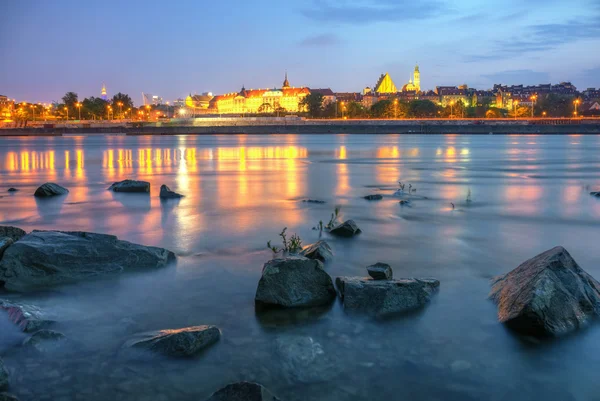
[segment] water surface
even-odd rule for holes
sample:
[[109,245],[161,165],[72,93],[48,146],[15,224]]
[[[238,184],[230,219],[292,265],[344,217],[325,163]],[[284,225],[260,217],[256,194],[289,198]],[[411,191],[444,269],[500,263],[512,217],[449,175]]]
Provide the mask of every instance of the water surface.
[[[285,400],[600,400],[600,325],[596,324],[574,336],[539,343],[516,336],[497,323],[495,306],[487,300],[490,278],[553,246],[563,245],[586,271],[600,279],[598,236],[600,201],[588,195],[591,190],[600,190],[600,136],[476,136],[315,135],[223,136],[81,136],[0,138],[0,224],[32,229],[82,230],[114,234],[126,240],[169,248],[179,255],[178,266],[75,285],[30,295],[0,294],[4,298],[15,297],[54,311],[62,317],[57,329],[79,342],[79,348],[61,355],[24,356],[16,346],[24,337],[0,315],[0,349],[11,372],[11,391],[24,400],[151,400],[201,400],[226,383],[243,380],[259,381]],[[278,234],[284,226],[307,244],[319,239],[319,232],[312,229],[321,219],[326,223],[337,205],[342,219],[353,218],[364,232],[352,240],[326,237],[336,256],[325,268],[333,276],[366,274],[364,267],[377,261],[392,264],[395,277],[433,276],[441,280],[441,288],[430,305],[420,312],[381,322],[345,314],[338,302],[327,310],[261,315],[255,314],[254,295],[263,263],[273,257],[265,242],[278,242]],[[222,341],[197,358],[137,363],[121,359],[118,348],[134,332],[212,323],[222,328]],[[310,365],[294,364],[279,351],[276,344],[298,338],[309,338],[323,350]],[[151,195],[115,194],[105,190],[112,182],[128,178],[150,181]],[[36,187],[49,180],[70,189],[66,197],[38,201],[32,195]],[[181,201],[160,202],[157,192],[162,183],[186,195]],[[401,206],[394,196],[399,181],[412,186],[411,206]],[[367,202],[361,197],[375,192],[385,195],[381,202]],[[325,204],[303,203],[308,198],[325,200]],[[21,190],[13,194],[5,193],[10,186]]]

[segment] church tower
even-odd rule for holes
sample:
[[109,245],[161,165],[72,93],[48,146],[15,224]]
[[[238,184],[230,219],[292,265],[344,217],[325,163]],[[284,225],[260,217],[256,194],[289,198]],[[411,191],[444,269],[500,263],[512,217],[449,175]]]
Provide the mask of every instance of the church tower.
[[101,91],[101,98],[106,101],[107,99],[108,101],[106,86],[105,88],[105,84],[103,84]]
[[421,91],[420,80],[420,73],[418,63],[415,67],[414,72],[414,78],[413,82],[417,93]]
[[282,89],[285,89],[290,88],[290,85],[288,80],[287,71],[286,71],[285,75],[285,79],[283,83]]

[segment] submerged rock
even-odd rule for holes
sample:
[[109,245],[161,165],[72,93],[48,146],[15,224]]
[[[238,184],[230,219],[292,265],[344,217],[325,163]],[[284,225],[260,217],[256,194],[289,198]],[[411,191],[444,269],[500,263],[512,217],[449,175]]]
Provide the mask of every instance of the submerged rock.
[[321,261],[298,256],[292,256],[285,258],[272,260],[264,264],[262,275],[258,285],[255,300],[258,304],[275,305],[286,307],[304,307],[325,305],[335,300],[335,289],[331,278],[323,269],[323,265]]
[[327,262],[333,258],[333,254],[331,248],[328,243],[324,240],[320,240],[315,243],[308,245],[300,252],[300,255],[310,259],[315,259],[319,260],[323,262]]
[[0,300],[0,309],[2,309],[8,313],[9,320],[16,324],[23,332],[29,333],[34,332],[51,325],[54,321],[38,308],[32,305],[16,303],[8,301]]
[[1,259],[3,255],[5,250],[11,245],[15,242],[10,238],[6,237],[0,237],[0,259]]
[[237,383],[230,384],[216,392],[209,398],[205,401],[280,401],[279,398],[275,397],[272,393],[260,384],[249,382],[239,382]]
[[596,192],[590,192],[590,196],[591,195],[595,197],[600,197],[600,191]]
[[174,357],[191,356],[207,348],[217,342],[220,337],[220,331],[217,327],[204,325],[171,330],[162,330],[142,333],[135,336],[125,344],[125,348],[139,348],[148,350],[168,356]]
[[362,232],[358,227],[356,223],[352,220],[348,220],[343,223],[331,229],[330,233],[337,236],[346,237],[352,237]]
[[7,370],[5,367],[3,362],[1,358],[0,359],[0,390],[4,390],[8,387],[9,381],[8,379],[9,375]]
[[0,401],[19,401],[17,397],[11,394],[7,393],[0,393]]
[[375,280],[391,280],[393,276],[393,273],[390,265],[383,263],[378,262],[373,265],[367,266],[367,270],[370,276]]
[[582,269],[562,246],[558,246],[529,259],[507,274],[493,279],[490,297],[498,306],[498,317],[500,322],[515,330],[528,335],[559,335],[571,332],[587,324],[591,319],[600,315],[600,283]]
[[49,197],[53,196],[62,195],[69,193],[69,190],[55,183],[47,182],[36,189],[34,196],[39,197]]
[[17,227],[9,226],[0,226],[0,237],[6,237],[10,238],[15,242],[22,238],[22,237],[26,235],[25,231]]
[[177,193],[173,191],[167,186],[163,184],[160,188],[160,193],[159,197],[163,199],[176,199],[184,197],[184,195]]
[[289,384],[305,383],[314,383],[328,381],[332,379],[339,374],[342,368],[336,361],[334,355],[330,355],[326,353],[320,343],[308,336],[292,335],[287,335],[276,338],[275,343],[278,360],[281,364],[281,370]]
[[68,346],[65,335],[56,331],[44,329],[37,331],[23,341],[23,347],[31,347],[37,351],[42,353],[51,352],[63,349]]
[[322,204],[326,203],[326,202],[322,200],[310,199],[306,199],[302,201],[308,203]]
[[145,181],[130,180],[128,179],[122,181],[113,183],[108,189],[114,192],[137,193],[150,193],[150,183]]
[[380,317],[409,311],[422,307],[430,301],[432,295],[440,285],[439,281],[435,279],[416,279],[374,280],[370,278],[350,277],[337,277],[336,284],[345,309],[368,314],[376,317]]
[[13,187],[9,188],[8,188],[7,192],[15,192],[20,191],[16,188]]
[[120,240],[116,236],[84,232],[40,231],[35,231],[20,239],[6,250],[0,264],[0,281],[4,281],[7,289],[17,291],[25,291],[47,286],[57,285],[95,277],[109,273],[120,272],[125,269],[164,267],[170,262],[175,260],[175,255],[170,251],[162,248],[140,245]]
[[371,195],[364,196],[364,199],[371,201],[374,200],[382,200],[383,198],[384,197],[380,194],[369,194]]
[[405,205],[407,206],[411,205],[411,204],[410,200],[400,200],[399,203],[400,205],[405,206]]

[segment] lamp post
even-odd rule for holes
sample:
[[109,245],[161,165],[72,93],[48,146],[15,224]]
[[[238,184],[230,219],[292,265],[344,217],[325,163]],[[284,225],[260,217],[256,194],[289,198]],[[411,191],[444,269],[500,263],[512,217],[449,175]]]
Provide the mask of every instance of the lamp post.
[[547,114],[547,112],[545,111],[543,111],[542,114],[543,117],[545,118]]
[[342,100],[341,104],[342,108],[341,115],[342,120],[344,117],[344,111],[345,105],[344,107],[344,103]]
[[147,110],[148,120],[149,121],[151,117],[150,108],[151,108],[150,105],[147,105],[145,106]]
[[516,99],[514,102],[513,100],[514,108],[514,118],[516,121],[517,117],[517,107],[519,103],[518,99],[517,101]]
[[76,103],[76,107],[78,108],[78,112],[79,120],[81,120],[81,105],[82,107],[81,103],[77,102],[79,103]]
[[123,103],[122,102],[118,102],[119,110],[120,118],[123,119],[122,107]]
[[453,116],[453,109],[454,101],[451,101],[450,103],[451,109],[451,113],[450,118],[454,117]]
[[577,109],[579,104],[580,104],[580,100],[578,99],[577,98],[574,102],[575,107],[575,111],[574,114],[576,118],[578,114],[578,113]]
[[532,104],[531,115],[533,119],[534,116],[534,109],[536,102],[537,98],[538,98],[537,94],[535,94],[531,96]]
[[32,110],[32,118],[34,122],[35,120],[35,105],[31,104],[33,105],[30,105],[30,106]]
[[66,119],[68,123],[69,118],[68,111],[68,107],[65,107],[64,109],[66,112]]
[[394,99],[394,118],[397,119],[397,111],[398,99]]

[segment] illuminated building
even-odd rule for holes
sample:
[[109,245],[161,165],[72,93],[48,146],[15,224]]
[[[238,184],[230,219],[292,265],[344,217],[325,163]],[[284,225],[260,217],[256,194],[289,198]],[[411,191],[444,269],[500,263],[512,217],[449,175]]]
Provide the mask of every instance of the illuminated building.
[[101,90],[101,99],[105,100],[106,101],[108,100],[107,91],[104,83]]
[[212,92],[206,92],[199,95],[188,95],[185,100],[185,106],[189,108],[195,109],[198,111],[204,111],[209,109],[210,103],[213,98]]
[[8,97],[3,95],[0,95],[0,119],[10,119],[12,115],[14,108],[14,100],[8,99]]
[[398,92],[396,87],[389,74],[387,73],[381,75],[376,85],[375,84],[375,88],[374,92],[379,93],[394,93]]
[[312,93],[318,93],[322,95],[323,97],[323,104],[325,105],[330,103],[334,103],[336,101],[336,97],[333,91],[329,88],[324,88],[322,89],[310,89],[311,94]]
[[282,88],[264,89],[253,89],[247,90],[244,86],[240,91],[216,96],[211,99],[209,109],[214,112],[222,114],[266,113],[275,112],[299,112],[304,111],[301,102],[310,92],[309,88],[305,87],[294,88],[290,86],[286,73]]
[[402,87],[402,92],[413,92],[418,93],[421,91],[419,66],[417,65],[416,64],[413,74],[413,78],[409,79],[409,82]]

